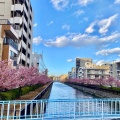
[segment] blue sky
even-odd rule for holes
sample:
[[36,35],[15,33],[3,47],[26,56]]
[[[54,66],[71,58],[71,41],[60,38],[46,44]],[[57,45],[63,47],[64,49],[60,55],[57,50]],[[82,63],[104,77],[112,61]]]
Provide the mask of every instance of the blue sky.
[[43,56],[44,62],[49,71],[49,75],[55,75],[68,74],[66,73],[72,69],[70,68],[75,66],[75,58],[78,57],[88,58],[92,58],[96,64],[100,64],[106,62],[112,62],[113,60],[120,61],[120,0],[31,0],[32,8],[33,6],[34,16],[33,41],[33,51],[40,53],[43,52]]

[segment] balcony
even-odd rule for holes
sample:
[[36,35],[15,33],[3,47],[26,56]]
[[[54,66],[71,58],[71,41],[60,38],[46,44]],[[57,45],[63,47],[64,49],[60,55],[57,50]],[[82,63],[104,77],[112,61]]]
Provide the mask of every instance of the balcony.
[[11,5],[11,11],[17,11],[15,10],[22,11],[23,11],[23,5],[19,4],[14,4],[16,5]]
[[86,74],[92,74],[93,75],[98,74],[99,75],[104,74],[102,72],[98,72],[94,71],[95,72],[91,71],[90,73],[90,71]]
[[10,45],[16,50],[18,50],[18,46],[17,43],[15,43],[13,39],[7,38],[5,36],[3,43],[5,45]]
[[120,67],[117,67],[117,71],[120,71]]
[[10,22],[6,19],[0,19],[0,25],[10,25]]

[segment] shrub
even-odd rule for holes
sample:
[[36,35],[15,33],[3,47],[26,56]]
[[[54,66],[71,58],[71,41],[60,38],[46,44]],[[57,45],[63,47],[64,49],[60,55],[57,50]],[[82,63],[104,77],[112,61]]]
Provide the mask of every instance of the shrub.
[[1,92],[0,93],[0,100],[13,100],[20,97],[20,95],[24,95],[30,92],[31,91],[33,91],[38,88],[42,86],[44,84],[40,84],[38,85],[30,86],[22,87],[20,91],[20,88],[15,89],[7,91]]

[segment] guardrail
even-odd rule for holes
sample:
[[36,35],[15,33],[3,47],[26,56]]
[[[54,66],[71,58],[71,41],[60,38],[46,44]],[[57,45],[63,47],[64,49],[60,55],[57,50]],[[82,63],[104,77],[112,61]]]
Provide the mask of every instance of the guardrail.
[[[81,120],[86,119],[102,119],[102,120],[110,118],[120,118],[120,100],[119,98],[113,99],[108,98],[110,99],[105,98],[107,99],[67,99],[45,100],[30,100],[12,101],[0,101],[0,119],[3,120],[11,120],[18,119],[16,120],[23,119],[28,119],[35,120],[33,119],[46,120],[50,120],[54,119],[55,120],[59,119],[62,120],[70,118],[71,119],[77,120],[77,119]],[[21,110],[24,105],[25,108],[24,115],[21,115]],[[45,108],[45,104],[46,106],[46,111]],[[29,108],[27,107],[29,104]],[[28,114],[29,113],[31,114]]]

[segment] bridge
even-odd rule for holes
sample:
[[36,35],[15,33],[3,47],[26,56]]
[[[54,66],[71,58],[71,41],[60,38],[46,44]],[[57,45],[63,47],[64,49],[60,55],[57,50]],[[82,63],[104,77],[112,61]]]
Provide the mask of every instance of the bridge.
[[82,120],[87,119],[85,120],[92,119],[98,119],[103,120],[111,118],[111,119],[115,119],[120,118],[120,100],[119,98],[115,98],[111,99],[110,98],[102,99],[94,99],[90,98],[90,99],[52,99],[44,100],[30,100],[12,101],[0,101],[0,120],[13,120],[17,119],[17,120],[21,119],[32,120],[80,120],[80,119]]

